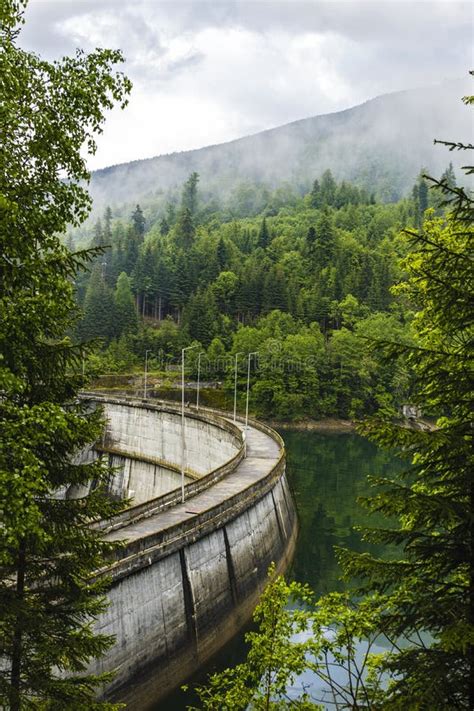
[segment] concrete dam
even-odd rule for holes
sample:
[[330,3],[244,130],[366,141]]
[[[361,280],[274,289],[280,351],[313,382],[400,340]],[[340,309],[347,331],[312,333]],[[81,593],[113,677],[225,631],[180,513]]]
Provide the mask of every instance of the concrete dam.
[[[275,562],[278,573],[284,571],[293,556],[297,531],[296,513],[285,474],[285,451],[280,435],[261,423],[250,421],[247,430],[241,421],[207,409],[186,408],[185,425],[184,490],[181,475],[183,445],[180,409],[171,404],[84,394],[84,399],[103,407],[107,425],[104,438],[88,456],[106,455],[115,470],[110,483],[110,493],[131,498],[131,506],[113,518],[99,523],[107,539],[127,541],[103,572],[111,578],[108,610],[98,619],[97,632],[115,635],[115,643],[106,656],[91,667],[94,672],[115,670],[115,678],[104,694],[127,701],[125,689],[145,670],[153,668],[154,703],[182,683],[233,637],[248,620],[267,581],[269,563]],[[136,706],[130,698],[132,708],[147,708],[146,704]]]

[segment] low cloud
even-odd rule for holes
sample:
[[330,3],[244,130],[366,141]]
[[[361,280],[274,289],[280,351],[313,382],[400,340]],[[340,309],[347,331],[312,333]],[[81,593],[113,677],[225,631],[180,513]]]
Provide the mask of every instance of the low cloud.
[[129,107],[123,113],[112,112],[91,168],[219,142],[311,115],[340,110],[382,93],[464,76],[471,63],[472,5],[462,2],[311,2],[259,0],[139,2],[107,0],[81,1],[31,0],[20,43],[50,59],[73,51],[77,45],[89,50],[97,46],[120,47],[127,58],[125,70],[135,84]]

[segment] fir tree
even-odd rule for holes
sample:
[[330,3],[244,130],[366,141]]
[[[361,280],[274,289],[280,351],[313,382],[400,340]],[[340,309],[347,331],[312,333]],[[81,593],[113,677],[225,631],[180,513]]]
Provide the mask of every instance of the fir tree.
[[136,331],[138,323],[135,303],[131,289],[129,277],[123,271],[118,278],[114,295],[114,333],[115,337],[119,337],[123,334],[131,333]]
[[190,248],[193,242],[195,235],[195,228],[191,211],[188,207],[184,207],[180,213],[174,229],[175,231],[175,238],[178,245],[179,246],[186,250]]
[[102,248],[104,245],[104,236],[102,224],[100,217],[96,222],[94,226],[93,235],[90,246],[93,248]]
[[209,290],[205,292],[199,291],[191,297],[186,307],[183,319],[191,338],[197,341],[207,348],[215,335],[217,322],[217,313],[212,295]]
[[327,169],[321,177],[320,190],[320,205],[321,207],[334,205],[335,201],[336,194],[336,190],[337,186],[332,174],[331,170]]
[[136,208],[132,215],[132,221],[135,233],[138,239],[140,244],[143,240],[145,232],[145,219],[142,211],[139,204],[137,204]]
[[[387,636],[397,640],[404,637],[409,642],[379,660],[379,670],[391,674],[391,681],[383,698],[385,708],[398,708],[415,703],[417,708],[469,709],[474,707],[474,500],[472,438],[472,381],[471,376],[473,329],[472,288],[474,277],[471,257],[474,234],[474,201],[466,191],[433,180],[444,193],[452,209],[448,219],[433,218],[425,220],[422,231],[409,233],[413,250],[403,262],[410,280],[399,288],[420,309],[414,323],[417,341],[413,348],[388,344],[384,346],[389,359],[401,354],[415,375],[411,400],[426,412],[438,415],[435,429],[426,431],[408,429],[388,419],[367,422],[362,430],[377,442],[411,454],[412,466],[400,480],[379,480],[380,493],[365,502],[371,510],[380,511],[398,521],[397,525],[365,532],[367,539],[397,545],[400,551],[395,560],[384,561],[367,554],[361,555],[341,550],[341,561],[346,572],[365,582],[363,590],[382,594],[380,627]],[[466,103],[474,103],[474,97],[469,97]]]
[[[2,492],[2,523],[0,529],[0,659],[0,706],[15,711],[28,708],[59,709],[111,709],[114,705],[96,701],[96,686],[109,678],[85,673],[91,657],[99,656],[112,644],[109,637],[94,634],[91,623],[104,608],[105,580],[92,578],[110,548],[88,524],[94,518],[111,516],[119,508],[106,497],[105,484],[110,473],[99,460],[90,464],[75,464],[74,456],[99,437],[102,430],[100,413],[92,413],[77,402],[76,393],[82,379],[78,374],[82,353],[66,336],[75,310],[73,282],[87,254],[70,255],[59,239],[69,223],[76,227],[85,219],[91,202],[83,186],[89,176],[81,152],[85,144],[88,153],[95,153],[94,136],[115,101],[122,103],[131,86],[126,78],[111,71],[122,58],[119,51],[98,50],[88,55],[80,53],[51,64],[17,47],[16,42],[25,4],[11,0],[2,5],[0,32],[0,70],[2,77],[2,121],[9,131],[3,132],[0,152],[2,209],[0,217],[1,266],[0,377],[0,488]],[[92,479],[97,484],[88,495],[75,500],[60,494],[77,485],[87,490]]]
[[170,227],[166,217],[162,217],[160,221],[160,234],[161,236],[165,236],[169,233]]
[[192,172],[183,187],[182,202],[181,207],[183,211],[187,209],[193,218],[196,215],[198,198],[197,187],[199,180],[199,174],[196,172]]
[[449,189],[456,188],[457,184],[456,177],[452,162],[450,162],[448,167],[443,173],[440,178],[440,182],[444,183]]
[[307,248],[309,253],[312,254],[316,240],[316,231],[314,227],[310,226],[306,235],[306,242]]
[[227,263],[227,250],[226,245],[222,237],[219,240],[217,247],[217,259],[219,267],[219,271],[223,271]]
[[112,247],[112,212],[111,207],[107,206],[104,213],[104,217],[103,238],[104,244],[108,247]]
[[315,264],[317,268],[322,268],[328,265],[331,261],[333,257],[335,249],[335,238],[330,213],[325,209],[318,220],[316,232],[316,242],[313,251]]
[[270,237],[265,217],[263,218],[259,232],[258,237],[257,245],[263,249],[267,247],[270,241]]
[[313,208],[317,209],[321,207],[321,190],[319,182],[316,178],[313,183],[312,189],[310,195],[310,203]]
[[108,339],[114,336],[114,324],[115,316],[114,309],[113,294],[105,279],[100,265],[96,265],[93,270],[87,287],[83,309],[83,317],[77,330],[82,340],[89,340],[95,338],[103,338]]

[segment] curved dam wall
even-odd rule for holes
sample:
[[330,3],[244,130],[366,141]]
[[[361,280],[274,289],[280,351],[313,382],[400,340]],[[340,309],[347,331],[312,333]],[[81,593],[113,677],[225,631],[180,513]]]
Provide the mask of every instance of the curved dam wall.
[[[200,477],[189,482],[186,487],[186,502],[180,503],[180,488],[132,507],[115,518],[102,524],[109,540],[127,539],[126,545],[104,571],[113,579],[109,594],[110,606],[98,621],[97,631],[115,635],[116,641],[106,657],[92,665],[95,672],[115,670],[117,675],[103,695],[130,702],[130,708],[146,709],[152,706],[143,698],[137,700],[136,690],[130,691],[130,683],[148,668],[153,668],[153,703],[181,684],[225,644],[248,620],[268,579],[267,574],[270,563],[275,561],[278,573],[283,571],[291,560],[296,540],[297,525],[295,511],[285,474],[285,456],[281,438],[269,428],[254,422],[245,433],[243,425],[209,411],[187,412],[188,455]],[[104,449],[111,443],[121,448],[132,447],[134,455],[141,454],[140,422],[146,456],[173,460],[179,450],[180,432],[176,426],[177,409],[167,406],[103,399],[109,423]]]
[[[107,455],[109,464],[115,471],[109,483],[109,490],[112,496],[131,499],[134,505],[148,501],[181,487],[182,438],[181,413],[176,407],[162,405],[158,407],[141,401],[124,403],[118,399],[106,400],[102,403],[107,424],[103,440],[95,446],[94,451],[84,454],[83,458],[101,453]],[[186,485],[201,478],[234,458],[242,448],[242,433],[227,422],[223,422],[210,414],[199,417],[188,411],[185,419],[184,480]],[[79,495],[75,489],[70,495]]]

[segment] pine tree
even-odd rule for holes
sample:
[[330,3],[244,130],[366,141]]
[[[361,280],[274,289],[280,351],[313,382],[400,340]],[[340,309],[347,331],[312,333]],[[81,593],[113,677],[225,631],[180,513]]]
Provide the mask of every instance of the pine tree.
[[425,212],[428,208],[429,204],[428,195],[428,185],[422,170],[414,186],[412,191],[414,203],[415,221],[415,226],[419,228],[423,222]]
[[314,262],[317,268],[323,268],[329,264],[334,256],[335,246],[335,238],[331,219],[329,211],[327,210],[323,210],[317,224],[316,235],[316,242],[313,250],[314,258]]
[[125,241],[123,252],[123,269],[127,274],[131,274],[136,264],[139,253],[139,239],[133,227],[129,226],[126,233],[124,243]]
[[270,237],[265,217],[263,218],[259,232],[258,237],[257,245],[263,249],[267,247],[270,241]]
[[196,340],[207,348],[211,342],[216,332],[217,318],[217,313],[214,300],[210,291],[203,292],[198,290],[196,294],[190,298],[184,313],[183,320],[192,339]]
[[83,309],[83,317],[78,327],[78,332],[82,340],[88,340],[96,338],[102,338],[109,339],[114,336],[114,331],[115,311],[112,291],[106,282],[100,265],[97,265],[93,268],[86,292]]
[[310,195],[310,203],[313,208],[317,209],[321,207],[321,190],[319,182],[316,178],[313,183],[312,189]]
[[166,218],[167,217],[163,217],[160,221],[160,235],[165,237],[168,233],[170,229],[170,227]]
[[306,243],[309,254],[312,254],[316,240],[316,231],[314,227],[310,226],[306,235]]
[[332,174],[331,170],[327,169],[321,177],[320,190],[320,207],[330,206],[334,205],[335,201],[336,194],[336,190],[337,186]]
[[452,162],[450,162],[448,167],[443,173],[439,181],[443,183],[449,188],[456,188],[457,184],[456,177]]
[[[81,53],[51,64],[17,47],[16,41],[25,4],[11,0],[1,7],[0,44],[0,71],[2,78],[2,125],[9,129],[3,132],[0,150],[0,192],[2,196],[0,227],[1,276],[0,281],[0,393],[0,488],[2,492],[2,521],[0,529],[0,706],[15,711],[28,708],[61,709],[112,709],[113,705],[96,701],[96,686],[108,679],[85,673],[91,657],[100,656],[112,642],[107,636],[94,635],[91,623],[104,608],[105,580],[92,578],[110,548],[88,524],[91,519],[110,516],[119,508],[106,497],[105,484],[110,472],[99,460],[91,464],[75,464],[74,456],[99,437],[102,430],[100,413],[90,413],[76,399],[82,353],[64,334],[71,330],[75,310],[73,281],[87,254],[70,254],[60,242],[67,225],[78,226],[86,217],[91,202],[83,186],[89,177],[81,150],[85,144],[88,154],[95,151],[94,135],[103,122],[105,113],[117,101],[123,104],[131,85],[121,74],[113,74],[113,65],[123,60],[119,51],[98,50],[88,55]],[[93,491],[78,500],[60,494],[77,485],[87,490],[92,479],[96,484]]]
[[113,246],[112,245],[112,211],[110,207],[111,206],[107,206],[104,213],[104,219],[103,236],[104,244],[109,247]]
[[184,207],[181,211],[179,215],[174,229],[175,233],[176,244],[186,250],[187,250],[191,247],[195,236],[195,228],[191,211],[188,207]]
[[139,204],[137,204],[136,208],[132,215],[132,221],[135,233],[138,239],[138,241],[140,244],[143,240],[145,232],[145,219],[142,211]]
[[124,271],[118,276],[116,287],[114,294],[114,336],[117,338],[124,334],[135,332],[137,329],[138,322],[135,304],[129,278]]
[[362,430],[380,444],[410,453],[411,466],[404,476],[394,481],[378,480],[380,492],[365,503],[372,510],[382,512],[399,524],[365,532],[368,540],[398,545],[399,553],[395,559],[387,561],[347,551],[339,552],[346,573],[362,580],[362,591],[381,594],[381,627],[386,636],[396,640],[404,638],[409,642],[379,660],[380,670],[390,674],[391,679],[381,708],[400,708],[415,704],[416,708],[469,709],[474,707],[474,459],[472,451],[472,384],[471,373],[474,324],[472,301],[473,270],[472,249],[474,234],[474,200],[465,190],[432,181],[441,187],[450,203],[451,213],[448,217],[426,219],[420,232],[409,232],[413,250],[403,263],[410,280],[399,288],[420,309],[414,323],[417,341],[414,347],[384,346],[389,359],[401,355],[414,374],[412,402],[438,417],[435,429],[428,431],[408,429],[388,419],[367,421]]
[[192,172],[183,187],[182,202],[181,207],[182,211],[188,210],[193,218],[196,215],[198,198],[197,187],[199,180],[199,174],[196,172]]
[[93,248],[102,248],[104,245],[104,236],[102,224],[100,217],[96,222],[94,226],[94,231],[90,246]]
[[228,257],[227,253],[227,249],[226,245],[222,237],[219,240],[217,247],[217,259],[219,267],[219,271],[223,271],[226,266]]

